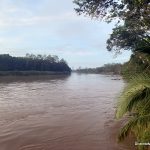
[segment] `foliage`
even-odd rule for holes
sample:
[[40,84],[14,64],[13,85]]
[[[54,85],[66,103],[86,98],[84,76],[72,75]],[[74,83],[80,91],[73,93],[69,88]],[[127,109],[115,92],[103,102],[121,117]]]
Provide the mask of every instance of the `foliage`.
[[107,48],[109,51],[113,50],[118,53],[119,52],[122,50],[130,50],[134,52],[136,51],[140,51],[148,49],[148,50],[146,51],[150,53],[150,37],[146,30],[142,29],[132,26],[132,24],[128,21],[129,23],[124,25],[120,25],[113,29],[113,33],[111,34],[109,39],[107,41]]
[[[130,80],[129,84],[127,86],[124,90],[118,102],[117,107],[116,117],[119,118],[123,117],[126,113],[129,113],[130,114],[129,119],[125,125],[124,125],[119,134],[119,140],[121,141],[126,137],[132,132],[134,133],[137,139],[137,141],[141,143],[142,142],[144,143],[149,142],[150,136],[150,91],[150,78],[149,74],[145,74],[145,73],[136,76]],[[139,146],[139,149],[145,149],[148,147],[144,146]]]
[[117,63],[114,63],[110,64],[106,64],[101,67],[93,68],[86,68],[82,69],[80,68],[76,70],[76,72],[81,73],[90,73],[105,74],[120,74],[121,72],[122,64]]
[[77,6],[77,8],[75,9],[78,14],[84,14],[88,15],[92,17],[103,19],[109,22],[115,19],[119,20],[118,21],[115,28],[114,28],[112,33],[107,41],[107,48],[109,51],[114,50],[119,53],[122,50],[130,50],[135,51],[136,49],[139,50],[139,48],[143,47],[147,47],[149,50],[150,44],[150,37],[149,33],[150,27],[150,1],[148,0],[123,0],[119,1],[115,0],[74,0],[74,2]]
[[0,55],[0,71],[54,71],[59,72],[66,71],[70,72],[71,70],[67,64],[65,60],[61,59],[60,61],[58,57],[59,56],[55,56],[47,55],[49,56],[43,55],[36,55],[38,56],[31,54],[26,54],[26,57],[13,57],[7,54],[2,54],[4,55]]
[[[150,86],[150,55],[145,50],[143,51],[138,51],[133,54],[132,55],[130,61],[124,64],[122,68],[122,74],[128,81],[127,87],[124,90],[118,102],[116,117],[117,115],[117,118],[121,118],[124,115],[129,112],[130,116],[128,122],[124,125],[119,134],[119,140],[121,141],[126,137],[132,132],[134,133],[136,138],[139,143],[149,143],[150,137]],[[138,146],[139,150],[144,150],[148,148],[149,147],[142,145],[144,146]]]
[[141,52],[137,52],[133,54],[132,53],[130,60],[127,62],[123,64],[121,74],[122,72],[123,77],[128,80],[137,74],[140,74],[144,72],[146,73],[150,73],[150,55],[146,53]]
[[[74,9],[80,14],[84,13],[93,17],[101,18],[105,18],[104,17],[108,20],[112,18],[114,18],[118,17],[121,19],[126,19],[126,17],[133,17],[137,18],[142,19],[141,22],[144,21],[144,20],[149,22],[147,14],[148,16],[149,12],[149,0],[124,0],[120,1],[114,0],[74,0],[74,2],[78,7]],[[141,16],[142,16],[142,18],[138,18]],[[147,25],[147,22],[146,23]]]

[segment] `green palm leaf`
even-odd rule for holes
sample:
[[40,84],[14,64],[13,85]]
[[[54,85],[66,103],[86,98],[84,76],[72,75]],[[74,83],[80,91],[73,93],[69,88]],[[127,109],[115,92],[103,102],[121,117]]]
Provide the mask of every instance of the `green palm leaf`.
[[121,129],[119,134],[118,137],[119,141],[125,140],[123,139],[128,136],[131,131],[138,126],[142,127],[141,128],[141,130],[146,130],[148,126],[150,123],[150,114],[148,115],[133,117],[125,124],[127,125],[124,125],[122,129]]
[[[142,74],[137,76],[133,78],[132,78],[120,97],[118,102],[117,105],[116,117],[119,118],[120,118],[126,113],[129,111],[130,112],[134,110],[135,111],[137,107],[138,104],[142,104],[143,106],[148,103],[148,102],[150,98],[150,77],[146,74]],[[150,105],[149,103],[149,107],[150,109]]]
[[[118,136],[118,140],[121,141],[126,137],[132,132],[134,133],[138,141],[142,143],[146,142],[150,140],[150,76],[147,74],[143,73],[143,74],[138,75],[133,78],[129,81],[129,83],[125,88],[123,92],[118,101],[117,106],[116,116],[117,118],[121,118],[123,116],[128,112],[130,112],[130,118],[128,122],[124,125],[120,131]],[[143,150],[147,149],[147,146],[143,145],[138,146],[138,148],[139,150]]]

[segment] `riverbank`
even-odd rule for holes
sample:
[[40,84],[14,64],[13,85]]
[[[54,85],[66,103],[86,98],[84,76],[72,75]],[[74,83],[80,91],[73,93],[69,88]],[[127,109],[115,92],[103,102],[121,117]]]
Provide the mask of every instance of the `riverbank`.
[[124,121],[125,120],[122,120],[118,121],[114,119],[114,121],[110,124],[112,125],[106,125],[108,129],[109,143],[110,143],[109,146],[111,143],[110,150],[137,150],[137,147],[135,145],[136,140],[134,136],[133,135],[129,135],[128,139],[127,137],[123,142],[118,142],[117,138],[118,136],[119,131],[121,128]]

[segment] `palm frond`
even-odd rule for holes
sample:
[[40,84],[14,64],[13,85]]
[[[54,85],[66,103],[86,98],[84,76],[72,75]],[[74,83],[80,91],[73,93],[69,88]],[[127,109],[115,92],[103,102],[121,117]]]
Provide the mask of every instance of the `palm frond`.
[[121,129],[118,135],[118,139],[119,141],[123,141],[129,134],[130,133],[132,128],[135,126],[136,122],[136,118],[132,118],[132,119],[128,121],[129,122],[125,124]]
[[146,74],[142,74],[137,76],[132,78],[132,79],[127,86],[126,86],[119,99],[117,105],[116,118],[121,118],[126,112],[130,111],[136,107],[139,102],[140,104],[142,100],[144,105],[146,103],[147,103],[149,95],[150,95],[150,77]]
[[135,127],[140,126],[141,130],[141,131],[145,131],[148,127],[148,126],[150,123],[150,114],[148,115],[133,117],[124,125],[120,131],[118,136],[118,140],[120,141],[124,140]]

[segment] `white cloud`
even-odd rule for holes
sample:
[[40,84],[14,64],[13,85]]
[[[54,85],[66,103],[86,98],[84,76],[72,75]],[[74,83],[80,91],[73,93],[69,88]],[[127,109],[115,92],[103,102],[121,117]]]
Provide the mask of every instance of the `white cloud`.
[[[53,2],[51,1],[50,0],[51,4],[50,4],[45,0],[45,5],[42,7],[44,8],[39,9],[39,11],[34,8],[36,7],[30,8],[29,6],[24,8],[23,6],[26,4],[25,2],[21,5],[17,0],[14,4],[13,1],[3,0],[2,1],[0,8],[1,9],[0,16],[0,27],[3,28],[9,28],[16,26],[28,26],[44,24],[52,22],[70,21],[73,20],[79,20],[80,17],[77,16],[74,11],[62,11],[61,13],[61,9],[59,12],[56,8],[53,8],[52,4],[55,5],[57,4]],[[49,7],[47,5],[46,7],[46,2],[48,3]],[[53,10],[53,12],[50,11]],[[42,3],[44,4],[44,2]],[[47,9],[44,9],[45,8]]]
[[[13,17],[9,15],[7,15],[3,13],[0,14],[0,27],[5,27],[22,26],[29,26],[36,25],[45,24],[53,22],[57,23],[55,22],[67,21],[65,22],[79,20],[81,19],[74,14],[75,13],[69,12],[67,13],[57,15],[53,15],[41,16],[40,15],[38,16],[34,15],[30,16],[17,16]],[[16,10],[11,10],[8,12],[14,11]]]
[[21,42],[24,40],[20,37],[0,37],[0,46],[1,48],[6,46],[6,44],[9,48],[10,44],[12,47],[12,45],[21,44]]

